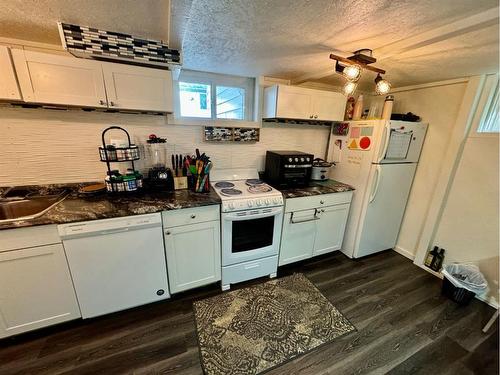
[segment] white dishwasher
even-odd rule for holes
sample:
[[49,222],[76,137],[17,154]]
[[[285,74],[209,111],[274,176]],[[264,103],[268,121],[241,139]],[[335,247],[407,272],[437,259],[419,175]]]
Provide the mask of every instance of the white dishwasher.
[[89,318],[168,298],[169,294],[162,228],[161,214],[159,213],[59,225],[58,230],[62,239],[81,312],[83,318]]

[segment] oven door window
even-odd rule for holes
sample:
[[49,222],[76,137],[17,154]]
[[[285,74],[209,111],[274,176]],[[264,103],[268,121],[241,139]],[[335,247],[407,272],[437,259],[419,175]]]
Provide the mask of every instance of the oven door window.
[[275,216],[271,216],[269,217],[236,221],[232,221],[232,253],[236,253],[259,249],[265,247],[272,245],[273,241],[274,226]]

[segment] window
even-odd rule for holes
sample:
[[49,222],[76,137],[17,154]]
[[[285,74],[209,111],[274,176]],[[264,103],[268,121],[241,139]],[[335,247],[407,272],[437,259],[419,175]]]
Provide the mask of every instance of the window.
[[496,133],[500,132],[500,118],[499,85],[499,80],[497,75],[495,78],[490,77],[489,79],[495,79],[495,82],[493,83],[489,92],[489,96],[484,107],[482,115],[477,130],[478,133]]
[[211,118],[211,86],[206,84],[191,83],[185,82],[179,82],[180,112],[181,117],[190,117]]
[[218,119],[222,118],[228,119],[245,120],[245,89],[237,87],[216,86],[216,116]]
[[176,104],[176,117],[198,119],[225,120],[241,120],[252,121],[253,115],[254,86],[255,82],[254,78],[249,78],[191,71],[182,71],[180,75],[177,87]]

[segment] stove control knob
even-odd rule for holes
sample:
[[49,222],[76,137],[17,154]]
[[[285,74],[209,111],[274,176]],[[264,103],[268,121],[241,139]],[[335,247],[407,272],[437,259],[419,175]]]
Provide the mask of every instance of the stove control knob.
[[270,203],[271,203],[269,199],[266,199],[265,202],[268,206]]
[[288,158],[288,161],[291,162],[293,161],[293,158],[289,157],[291,158]]
[[300,158],[300,161],[303,162],[304,162],[304,158]]
[[252,207],[253,206],[253,202],[252,201],[248,201],[247,203],[248,207]]
[[234,209],[234,203],[230,202],[229,204],[228,202],[228,207],[230,210]]
[[261,206],[263,202],[260,198],[259,200],[256,200],[256,204],[257,206]]
[[297,157],[294,159],[296,163],[297,161],[298,163],[299,159]]
[[310,162],[310,158],[308,156],[306,159],[307,162]]

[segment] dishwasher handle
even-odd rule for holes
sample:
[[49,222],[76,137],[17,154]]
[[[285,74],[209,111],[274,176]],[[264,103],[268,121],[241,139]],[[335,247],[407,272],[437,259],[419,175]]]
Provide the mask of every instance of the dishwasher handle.
[[162,226],[161,217],[160,215],[152,214],[155,216],[145,215],[141,215],[136,217],[132,217],[109,219],[90,221],[71,224],[63,224],[58,226],[58,229],[61,239],[67,239],[105,235],[128,232],[148,228]]
[[129,231],[129,228],[127,227],[123,228],[121,228],[106,230],[104,230],[98,233],[100,235],[105,235],[118,233],[127,232]]

